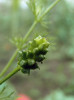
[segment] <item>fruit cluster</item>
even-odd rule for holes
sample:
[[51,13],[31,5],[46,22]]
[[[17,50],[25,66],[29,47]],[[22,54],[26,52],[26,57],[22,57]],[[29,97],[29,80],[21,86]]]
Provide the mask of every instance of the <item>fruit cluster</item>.
[[34,39],[34,40],[29,42],[29,46],[27,50],[25,50],[19,51],[18,56],[18,66],[19,64],[23,73],[28,73],[29,74],[31,69],[34,69],[39,68],[37,62],[41,62],[42,64],[42,62],[45,58],[45,55],[48,51],[49,42],[46,40],[46,38],[39,36],[38,37]]

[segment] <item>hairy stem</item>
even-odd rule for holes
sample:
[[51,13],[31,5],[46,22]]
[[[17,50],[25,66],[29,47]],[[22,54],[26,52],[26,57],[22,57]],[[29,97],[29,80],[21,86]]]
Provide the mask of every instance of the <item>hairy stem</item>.
[[51,4],[46,10],[43,14],[39,19],[40,21],[52,8],[60,1],[62,0],[57,0]]
[[34,21],[34,22],[30,29],[24,38],[24,42],[25,42],[32,31],[36,25],[37,23],[37,21]]
[[20,71],[20,67],[19,66],[17,67],[10,73],[5,77],[4,78],[4,79],[0,81],[0,85],[3,83],[15,74],[19,71]]
[[[60,0],[56,0],[53,4],[48,7],[44,13],[39,19],[38,21],[34,21],[33,25],[31,27],[27,33],[24,38],[24,44],[31,33],[38,22],[40,20],[53,8],[59,1],[62,1]],[[0,77],[2,77],[8,69],[12,63],[15,58],[17,54],[18,50],[17,49],[11,58],[8,63],[3,70],[0,75]]]
[[4,68],[0,75],[0,77],[2,77],[8,69],[15,58],[17,54],[18,50],[16,50],[11,58],[7,64]]
[[[8,69],[12,63],[15,58],[17,54],[18,50],[16,50],[7,64],[4,68],[0,75],[0,77],[2,77]],[[34,28],[37,22],[35,21],[29,30],[24,38],[24,44],[30,34]]]

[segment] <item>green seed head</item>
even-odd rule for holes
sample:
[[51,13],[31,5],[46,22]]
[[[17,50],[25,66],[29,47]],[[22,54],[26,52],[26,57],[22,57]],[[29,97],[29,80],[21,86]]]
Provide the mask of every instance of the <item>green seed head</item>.
[[43,62],[44,58],[45,60],[45,55],[48,51],[49,42],[45,39],[47,38],[41,37],[40,35],[32,41],[29,42],[29,47],[25,50],[19,52],[19,54],[18,59],[19,57],[18,61],[18,65],[20,65],[22,69],[21,71],[24,73],[28,73],[29,74],[31,69],[32,70],[39,68],[37,62]]

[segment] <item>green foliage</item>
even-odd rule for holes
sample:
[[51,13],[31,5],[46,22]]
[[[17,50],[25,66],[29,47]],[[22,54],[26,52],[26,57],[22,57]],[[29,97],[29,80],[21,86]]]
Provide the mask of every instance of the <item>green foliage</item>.
[[[36,72],[36,71],[31,74],[33,76],[29,78],[25,76],[25,80],[24,81],[22,76],[24,76],[25,75],[20,75],[19,76],[20,72],[15,79],[18,78],[19,78],[19,82],[15,84],[16,86],[22,84],[20,89],[19,90],[23,91],[33,97],[34,97],[34,100],[38,100],[39,97],[44,96],[49,93],[48,92],[48,90],[51,94],[52,89],[56,90],[54,89],[60,88],[67,94],[74,94],[74,66],[73,60],[74,58],[74,27],[74,18],[73,9],[68,10],[70,9],[64,0],[61,0],[62,4],[61,2],[52,12],[47,14],[47,16],[45,15],[41,20],[40,17],[45,11],[51,3],[53,1],[57,1],[55,0],[29,0],[28,5],[32,11],[33,13],[33,14],[28,10],[30,9],[24,9],[26,10],[19,9],[19,0],[13,0],[14,4],[12,5],[16,5],[12,8],[13,10],[13,14],[10,13],[10,7],[6,8],[6,6],[2,8],[5,9],[0,12],[0,48],[0,56],[2,60],[1,60],[0,64],[3,64],[2,67],[3,68],[5,62],[5,65],[13,51],[12,48],[13,46],[9,43],[8,38],[11,38],[11,34],[13,35],[14,33],[14,38],[11,40],[14,45],[19,49],[25,49],[25,51],[20,51],[20,53],[27,51],[28,47],[32,44],[27,45],[29,44],[26,42],[22,47],[23,42],[23,38],[25,34],[26,34],[34,19],[35,16],[35,20],[39,20],[40,24],[37,25],[35,29],[33,29],[33,34],[29,39],[27,37],[27,41],[32,40],[31,39],[31,37],[33,38],[36,33],[37,33],[42,36],[45,35],[44,38],[48,32],[49,33],[52,33],[49,35],[49,34],[47,36],[47,37],[52,43],[54,39],[52,41],[50,37],[50,36],[51,35],[51,37],[56,37],[55,43],[56,45],[56,50],[54,51],[50,48],[51,50],[52,51],[47,54],[46,58],[48,58],[46,62],[46,63],[39,65],[42,66],[41,70]],[[58,92],[53,94],[56,100],[60,95],[60,100],[66,98],[66,100],[70,100],[72,98],[71,96],[69,97],[65,96],[61,91]],[[30,57],[27,62],[29,63],[29,67],[30,66],[36,62],[32,59],[30,58],[34,55],[30,55]],[[45,98],[45,97],[41,100],[52,100],[51,95],[50,93],[50,95]],[[23,61],[19,64],[23,64],[25,62]],[[39,60],[39,56],[35,59]],[[33,50],[34,46],[32,45],[33,48],[30,48],[31,49]],[[4,10],[5,10],[6,13],[4,13]],[[14,67],[15,69],[15,65],[14,63]],[[21,71],[25,72],[24,70]],[[35,52],[37,50],[36,48]],[[41,58],[43,57],[41,56],[40,56]],[[26,72],[29,73],[29,71]],[[8,93],[7,97],[9,95]],[[25,87],[24,85],[25,82]],[[61,7],[60,5],[61,3]],[[15,13],[16,11],[16,15]],[[50,26],[49,24],[50,22]],[[20,37],[19,35],[20,33]],[[8,46],[7,44],[8,42]],[[0,68],[1,70],[1,66]],[[31,87],[30,85],[31,83]],[[17,13],[18,12],[20,13]],[[43,26],[45,27],[42,27]],[[12,67],[13,69],[13,66]],[[22,81],[24,82],[21,82]],[[73,98],[74,100],[74,97]]]
[[[26,35],[25,37],[24,35],[23,41],[20,37],[20,42],[18,38],[14,38],[14,41],[11,42],[15,43],[15,44],[20,50],[22,48],[23,44],[25,44],[26,41],[29,36],[35,27],[38,22],[41,21],[42,18],[56,5],[60,0],[56,0],[56,1],[51,4],[53,5],[51,5],[47,8],[46,9],[39,17],[38,19],[38,14],[36,14],[37,19],[36,17],[33,24],[34,25],[32,25]],[[33,52],[36,54],[35,56],[33,56],[34,61],[35,59],[35,63],[34,63],[32,64],[33,60],[31,63],[30,61],[31,65],[33,65],[35,64],[36,68],[37,66],[36,60],[37,62],[41,62],[45,59],[44,54],[46,54],[46,53],[48,50],[47,51],[48,43],[45,42],[45,40],[43,39],[41,40],[46,43],[42,44],[41,47],[38,48],[41,50],[40,52],[37,50],[35,51],[37,52]],[[5,67],[0,76],[1,78],[3,76],[10,66],[15,58],[17,54],[17,52],[18,48],[13,55],[8,63]],[[0,85],[1,84],[11,77],[13,75],[20,70],[20,67],[18,66],[19,67],[14,70],[9,74],[2,80],[0,81]],[[18,6],[17,6],[19,1],[20,0],[15,1],[17,2],[13,2],[13,7],[14,5],[13,10],[15,11],[17,7],[18,8]],[[17,20],[15,24],[16,15],[14,11],[13,17],[14,18],[13,23],[13,25],[14,23],[16,27],[17,26],[17,24],[16,26]],[[34,10],[36,8],[33,6],[37,6],[33,4],[35,4],[35,2],[34,1],[30,1],[32,4]],[[36,53],[40,53],[41,51],[43,52],[41,54],[38,54],[38,56]],[[12,26],[13,30],[13,32],[15,30],[14,26],[13,28]],[[42,49],[46,49],[43,51],[42,50]],[[14,33],[17,31],[17,28],[16,29],[16,30],[15,32]],[[27,63],[28,63],[27,61],[26,65],[27,67]],[[37,12],[36,9],[35,12]],[[37,40],[36,42],[38,42]],[[40,42],[41,44],[41,41]],[[23,63],[24,65],[24,62]],[[20,66],[20,63],[19,64]]]
[[[35,20],[38,20],[45,10],[45,7],[43,7],[44,5],[44,1],[40,0],[29,0],[27,3],[29,7],[32,11],[35,17]],[[46,1],[47,1],[48,0],[46,0]]]
[[17,94],[16,94],[15,90],[12,85],[8,83],[3,83],[5,84],[0,85],[0,100],[15,100],[13,99],[17,98]]
[[24,42],[22,37],[15,37],[9,41],[16,46],[19,50],[23,48],[24,48],[24,44],[23,46]]
[[[43,27],[48,28],[49,22],[48,21],[47,13],[49,13],[49,11],[53,8],[54,5],[56,5],[57,2],[59,2],[60,0],[57,0],[53,2],[52,4],[51,3],[52,1],[49,1],[49,0],[29,0],[27,3],[28,6],[28,5],[32,12],[33,12],[33,15],[34,15],[35,19],[37,22],[40,22]],[[50,4],[48,5],[48,4]],[[49,5],[51,5],[49,6]]]

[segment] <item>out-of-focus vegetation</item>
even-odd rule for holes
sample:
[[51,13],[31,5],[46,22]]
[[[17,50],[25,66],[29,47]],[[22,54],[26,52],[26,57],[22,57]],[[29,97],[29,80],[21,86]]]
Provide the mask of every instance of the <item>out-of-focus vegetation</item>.
[[7,83],[5,83],[1,85],[0,88],[0,100],[13,100],[17,98],[17,94],[16,91],[11,84]]
[[58,90],[56,91],[55,91],[49,95],[42,99],[39,100],[74,100],[74,96],[68,96],[64,95],[63,91]]
[[[43,65],[39,65],[41,66],[41,70],[39,71],[31,72],[31,75],[29,76],[25,76],[20,73],[19,73],[12,78],[11,81],[15,88],[18,93],[23,93],[28,95],[35,100],[41,100],[40,97],[41,98],[45,98],[43,100],[59,100],[58,98],[60,98],[60,100],[73,100],[74,99],[73,94],[74,96],[74,12],[74,8],[70,8],[68,4],[63,0],[57,6],[51,10],[51,12],[46,15],[43,20],[41,24],[39,23],[33,31],[33,33],[31,37],[29,39],[33,37],[38,34],[42,35],[47,37],[51,44],[51,48],[49,48],[49,53],[47,54],[47,58]],[[0,4],[0,68],[1,70],[8,61],[12,54],[15,49],[15,48],[10,42],[11,39],[15,37],[17,37],[24,36],[33,22],[34,18],[34,17],[30,9],[29,8],[23,9],[20,8],[19,4],[20,4],[19,0],[16,0],[17,2],[14,0],[13,1],[11,6],[9,6],[5,4]],[[51,0],[39,0],[45,5],[45,9],[49,4],[50,3],[51,5]],[[56,92],[54,93],[53,91],[59,89],[63,91],[61,92]],[[15,67],[15,61],[14,64],[11,66]],[[51,99],[55,97],[57,99]],[[69,98],[66,96],[70,96],[70,98]]]

